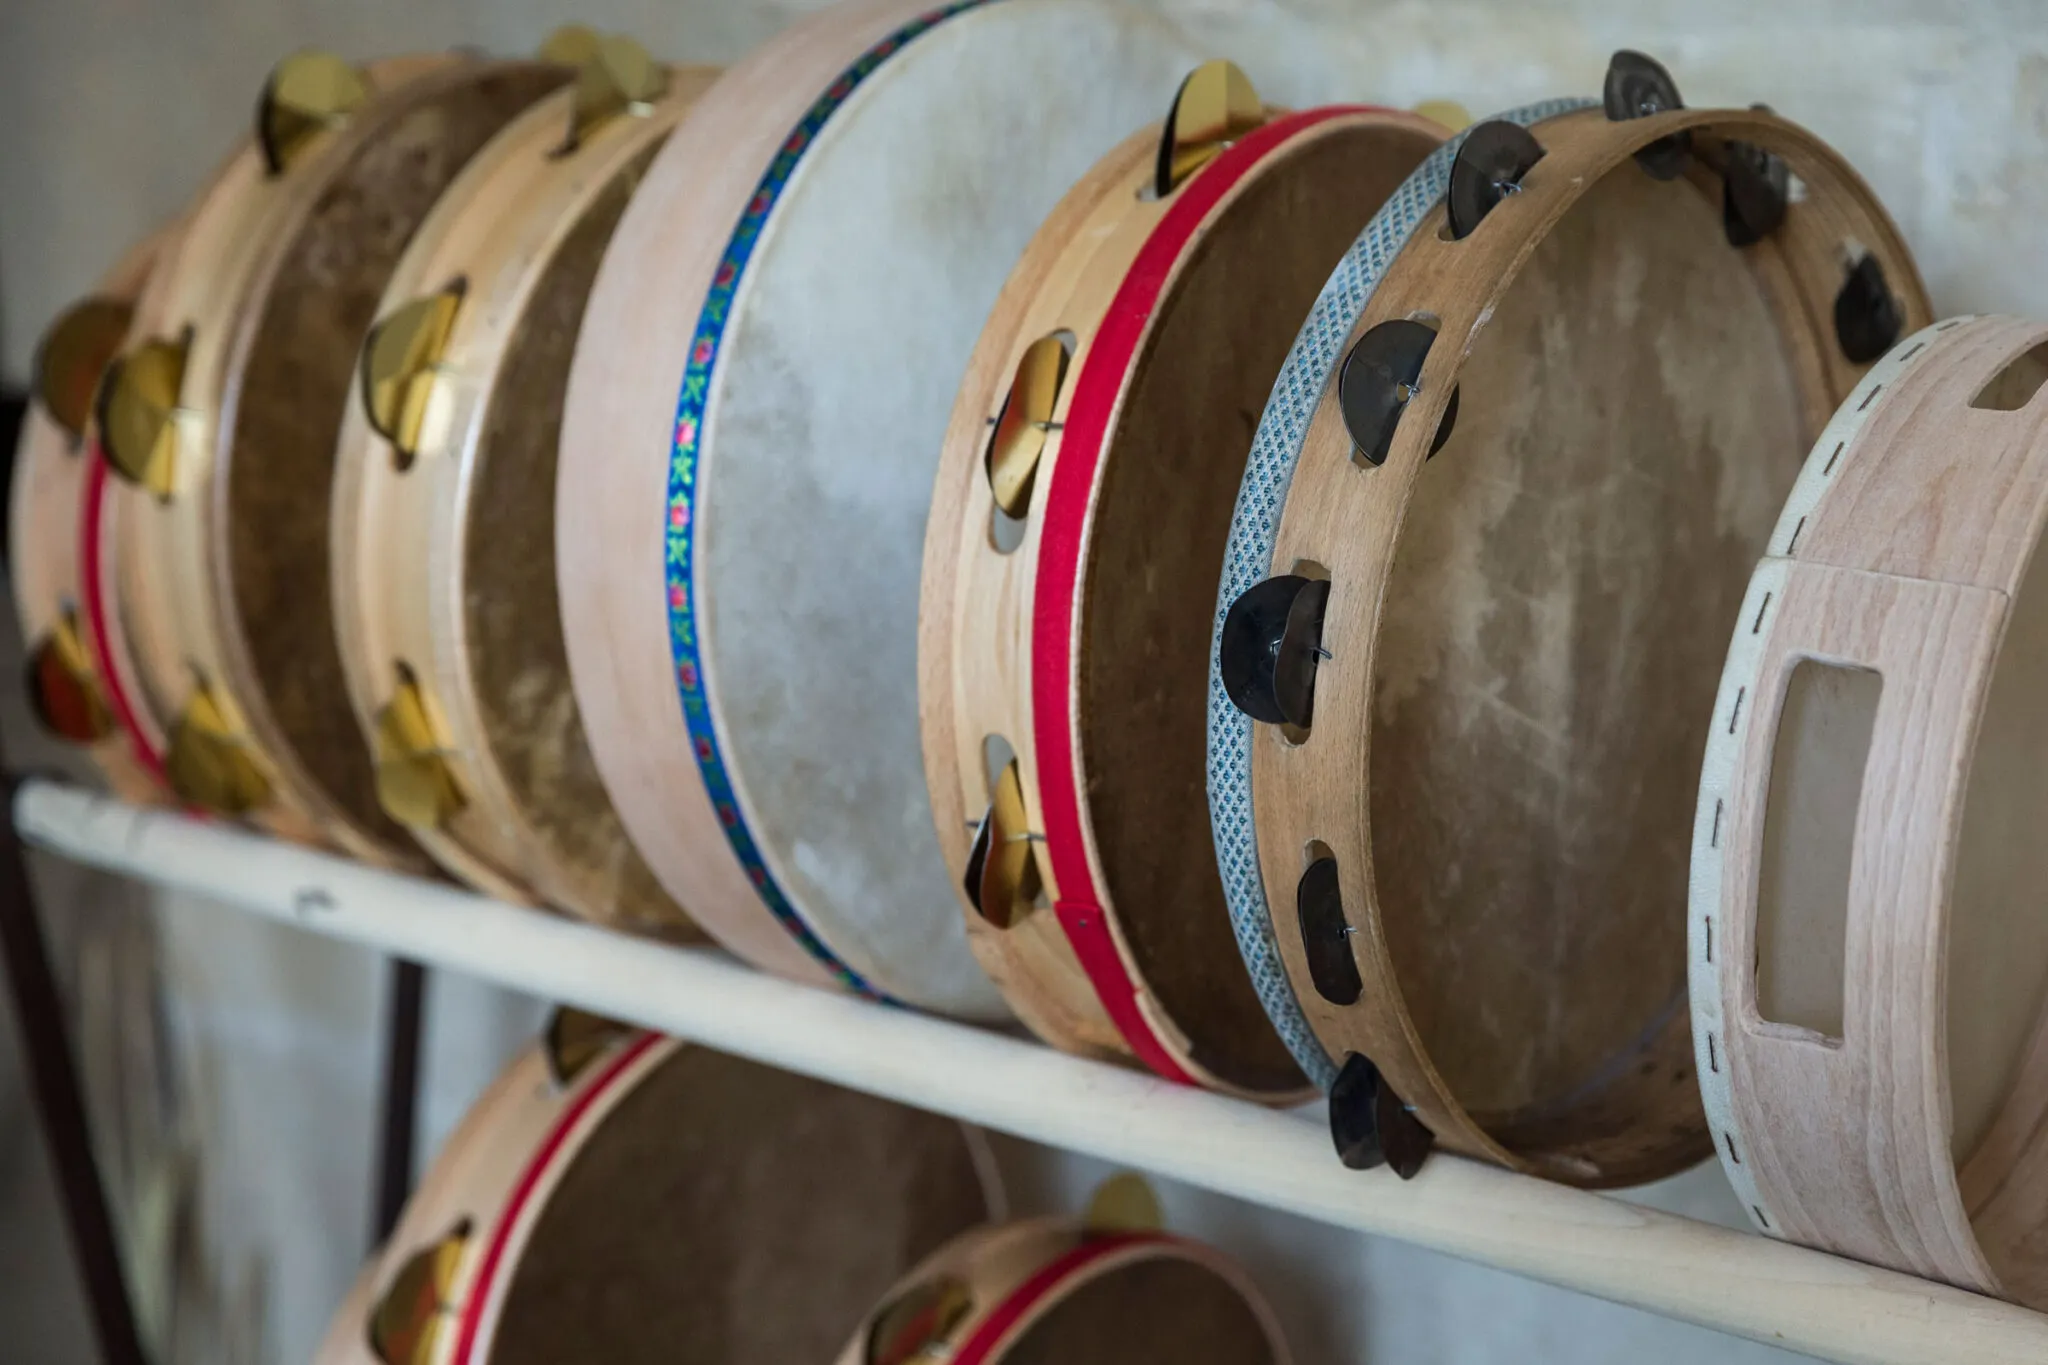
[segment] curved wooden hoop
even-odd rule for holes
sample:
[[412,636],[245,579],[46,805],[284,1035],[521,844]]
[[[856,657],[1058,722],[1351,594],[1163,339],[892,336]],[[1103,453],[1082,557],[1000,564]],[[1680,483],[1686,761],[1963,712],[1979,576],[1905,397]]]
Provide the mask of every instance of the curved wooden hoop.
[[[1975,410],[1972,400],[2011,363],[2048,341],[2043,324],[1998,317],[1950,319],[1907,338],[1869,370],[1816,442],[1754,575],[1718,691],[1694,827],[1687,950],[1698,1072],[1720,1162],[1759,1230],[2037,1307],[2048,1302],[2048,1263],[2034,1235],[2048,1211],[2048,1045],[2037,1000],[1981,1000],[1981,1009],[2025,1007],[2031,1032],[2003,1095],[1970,1152],[1957,1151],[1957,1060],[1949,1053],[1950,948],[1967,801],[1993,679],[2048,519],[2048,393],[2037,393],[2017,411]],[[1760,916],[1768,805],[1793,669],[1808,660],[1876,672],[1882,678],[1853,819],[1845,927],[1841,1038],[1764,1018],[1759,1007]]]
[[[1255,186],[1281,156],[1343,131],[1382,131],[1390,146],[1414,146],[1408,165],[1445,134],[1421,116],[1364,105],[1275,111],[1163,199],[1150,195],[1159,132],[1140,131],[1095,166],[1039,229],[984,330],[951,420],[927,537],[920,650],[927,773],[940,840],[960,897],[971,820],[984,785],[984,734],[1013,738],[1032,837],[1044,855],[1051,911],[997,929],[961,895],[971,945],[1021,1017],[1056,1046],[1087,1054],[1130,1055],[1163,1077],[1284,1104],[1307,1094],[1300,1077],[1280,1089],[1244,1089],[1210,1072],[1147,982],[1103,876],[1077,728],[1084,578],[1109,442],[1169,291],[1232,203]],[[990,426],[1022,350],[1049,327],[1073,336],[1073,361],[1053,412],[1019,546],[1005,554],[989,544],[989,499],[981,468]]]
[[[419,669],[452,733],[446,758],[468,803],[438,827],[413,829],[413,837],[451,874],[502,900],[539,899],[603,923],[603,908],[581,899],[578,878],[561,868],[556,846],[535,828],[486,736],[470,654],[465,604],[471,595],[464,546],[472,532],[471,499],[504,364],[528,318],[534,296],[565,242],[635,159],[652,154],[716,76],[715,68],[673,66],[667,91],[643,112],[605,123],[567,150],[562,145],[576,91],[572,87],[545,96],[509,122],[472,158],[413,237],[385,289],[383,312],[462,279],[468,290],[444,343],[430,425],[408,470],[395,470],[389,443],[372,431],[359,397],[347,407],[338,444],[332,528],[334,613],[350,700],[367,742],[376,745],[380,711],[390,701],[395,662],[404,659]],[[694,937],[679,911],[660,928]]]
[[866,49],[815,101],[792,130],[757,185],[724,248],[696,321],[674,419],[667,494],[666,597],[675,680],[696,766],[733,854],[765,907],[794,942],[841,986],[878,1000],[887,996],[835,954],[797,909],[774,877],[747,822],[727,767],[703,682],[703,662],[697,626],[696,545],[699,437],[733,299],[743,285],[747,264],[780,196],[823,127],[866,78],[903,47],[958,14],[980,7],[989,0],[955,0],[905,22]]
[[[1261,425],[1235,523],[1217,624],[1238,592],[1284,563],[1329,560],[1342,543],[1324,636],[1348,641],[1349,659],[1319,674],[1319,698],[1340,721],[1341,743],[1323,726],[1302,745],[1250,742],[1250,725],[1231,704],[1212,668],[1211,796],[1219,853],[1255,976],[1280,965],[1289,987],[1276,1015],[1319,1080],[1334,1078],[1333,1056],[1363,1053],[1448,1148],[1582,1185],[1623,1184],[1653,1178],[1697,1159],[1688,1136],[1601,1165],[1564,1152],[1533,1157],[1503,1145],[1466,1110],[1427,1054],[1388,951],[1369,851],[1364,772],[1374,682],[1378,603],[1391,569],[1403,510],[1477,333],[1538,242],[1588,189],[1644,147],[1677,133],[1743,139],[1792,160],[1807,196],[1777,236],[1796,303],[1785,320],[1796,348],[1827,329],[1815,292],[1830,301],[1841,279],[1840,243],[1853,238],[1880,261],[1911,328],[1930,316],[1923,285],[1901,236],[1864,185],[1830,148],[1797,126],[1759,110],[1681,110],[1615,123],[1577,101],[1517,110],[1510,120],[1543,126],[1547,154],[1472,238],[1460,243],[1426,227],[1442,224],[1441,196],[1460,141],[1446,144],[1374,221],[1318,306]],[[1385,464],[1340,497],[1288,498],[1297,469],[1348,469],[1346,436],[1328,379],[1338,355],[1368,324],[1420,310],[1436,313],[1447,344],[1432,347]],[[1299,935],[1273,932],[1274,907],[1291,907],[1293,863],[1277,854],[1317,838],[1335,848],[1352,935],[1347,940],[1365,986],[1356,1005],[1339,1007],[1315,993]],[[1831,403],[1863,370],[1838,353],[1830,339],[1797,354]],[[1307,810],[1326,793],[1340,793],[1343,809]]]

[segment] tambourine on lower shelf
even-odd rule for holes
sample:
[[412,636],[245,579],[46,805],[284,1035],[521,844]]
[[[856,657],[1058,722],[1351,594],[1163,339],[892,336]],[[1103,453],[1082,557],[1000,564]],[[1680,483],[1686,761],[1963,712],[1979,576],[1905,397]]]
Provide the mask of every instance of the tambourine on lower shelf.
[[830,1359],[848,1330],[900,1275],[963,1231],[1004,1214],[1001,1182],[983,1135],[954,1121],[566,1010],[554,1016],[543,1042],[515,1061],[469,1112],[413,1195],[368,1282],[344,1307],[319,1365],[551,1365],[586,1360],[618,1365],[724,1365]]
[[350,700],[375,766],[377,800],[448,871],[488,894],[518,901],[535,898],[600,923],[682,939],[697,935],[633,847],[599,778],[571,689],[555,578],[554,497],[562,405],[585,302],[609,241],[650,160],[717,73],[712,67],[664,68],[626,38],[588,36],[575,82],[535,102],[484,145],[436,203],[392,271],[361,352],[355,393],[341,424],[332,498],[333,613]]
[[1541,103],[1474,126],[1433,155],[1366,228],[1312,310],[1262,416],[1239,495],[1216,611],[1210,718],[1210,805],[1226,896],[1252,976],[1305,1072],[1331,1090],[1333,1135],[1346,1162],[1413,1173],[1432,1144],[1579,1185],[1614,1186],[1668,1175],[1706,1157],[1710,1138],[1693,1072],[1682,923],[1693,794],[1715,660],[1741,605],[1744,583],[1813,437],[1872,361],[1930,314],[1912,256],[1880,204],[1841,158],[1813,135],[1762,108],[1687,110],[1662,66],[1625,51],[1610,66],[1604,100]]
[[1209,849],[1203,783],[1204,671],[1215,583],[1249,432],[1245,417],[1265,399],[1301,318],[1356,231],[1448,133],[1418,114],[1351,105],[1292,112],[1265,106],[1238,67],[1214,60],[1185,78],[1162,123],[1130,137],[1094,167],[1036,232],[983,331],[953,413],[928,522],[921,629],[922,725],[938,838],[966,912],[970,943],[1019,1016],[1048,1041],[1074,1052],[1132,1056],[1163,1076],[1280,1103],[1303,1098],[1309,1086],[1265,1016],[1236,949]]
[[2048,1310],[2048,1015],[2048,917],[2040,913],[2048,869],[2048,556],[2040,552],[2048,507],[2048,324],[1987,316],[1946,321],[1906,338],[1862,379],[1813,448],[1749,584],[1714,705],[1694,827],[1689,951],[1693,1035],[1708,1118],[1724,1171],[1763,1232]]
[[1086,1220],[1048,1218],[980,1228],[962,1235],[916,1268],[871,1313],[836,1360],[840,1365],[1115,1365],[1288,1365],[1290,1357],[1274,1316],[1242,1270],[1212,1247],[1154,1230],[1091,1226]]
[[256,130],[191,206],[178,240],[137,304],[128,343],[100,386],[96,415],[113,482],[84,533],[113,566],[136,665],[124,710],[145,720],[141,738],[183,802],[219,815],[248,818],[283,836],[330,844],[373,862],[423,871],[427,863],[409,837],[377,807],[370,764],[350,719],[328,603],[326,543],[335,442],[353,381],[355,355],[386,278],[413,230],[471,153],[516,112],[570,76],[562,63],[443,55],[387,59],[360,69],[327,54],[300,53],[279,64],[259,99]]
[[119,612],[102,597],[97,548],[81,536],[89,499],[103,498],[105,473],[93,417],[93,400],[106,369],[125,342],[138,298],[157,262],[170,254],[179,229],[175,224],[162,229],[124,255],[92,294],[66,309],[47,329],[37,349],[32,397],[16,447],[9,499],[9,578],[28,655],[27,700],[45,732],[86,750],[115,795],[145,805],[165,798],[162,776],[132,737],[133,721],[124,717],[106,675],[127,660]]

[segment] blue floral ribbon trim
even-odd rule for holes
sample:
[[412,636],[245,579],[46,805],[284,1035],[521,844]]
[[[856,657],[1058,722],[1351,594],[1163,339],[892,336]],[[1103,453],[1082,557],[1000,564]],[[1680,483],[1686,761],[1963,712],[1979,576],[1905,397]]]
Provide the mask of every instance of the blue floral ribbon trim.
[[764,226],[802,158],[826,122],[882,63],[915,39],[958,14],[988,4],[992,0],[956,0],[909,21],[869,48],[819,96],[781,145],[732,232],[699,313],[681,385],[669,459],[665,568],[667,606],[676,682],[699,771],[732,850],[765,905],[786,931],[844,987],[877,1000],[889,997],[842,961],[799,914],[771,873],[742,812],[719,742],[704,689],[693,565],[700,484],[696,477],[703,419],[733,300]]

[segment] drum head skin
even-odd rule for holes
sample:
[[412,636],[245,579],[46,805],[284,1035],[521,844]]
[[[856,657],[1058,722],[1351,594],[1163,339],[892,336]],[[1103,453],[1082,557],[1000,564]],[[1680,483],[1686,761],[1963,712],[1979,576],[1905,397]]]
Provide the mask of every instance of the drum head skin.
[[472,154],[512,117],[564,79],[561,67],[503,62],[450,82],[439,98],[419,101],[336,176],[275,265],[257,311],[244,319],[239,337],[242,364],[222,409],[224,475],[219,493],[227,539],[224,572],[233,605],[229,629],[287,748],[321,792],[340,806],[348,823],[373,832],[380,843],[403,845],[411,842],[377,803],[368,751],[345,721],[351,715],[337,647],[327,553],[336,445],[345,409],[355,398],[356,357],[385,286],[414,230]]
[[378,864],[424,867],[419,851],[376,804],[370,763],[348,717],[326,586],[326,539],[336,435],[353,386],[355,356],[384,284],[413,230],[471,154],[508,118],[564,79],[566,68],[540,63],[425,56],[380,62],[367,69],[365,102],[288,154],[251,143],[232,158],[190,213],[175,256],[151,277],[122,366],[164,391],[146,398],[142,378],[103,390],[103,407],[160,415],[154,436],[141,420],[108,431],[110,461],[142,479],[113,489],[96,537],[112,557],[131,625],[143,711],[168,719],[164,761],[182,798],[225,816],[245,816],[286,837],[328,842]]
[[[1268,1022],[1241,963],[1208,847],[1203,779],[1204,675],[1216,579],[1252,421],[1320,284],[1362,224],[1446,134],[1437,124],[1398,111],[1335,107],[1301,112],[1271,110],[1163,196],[1155,192],[1162,128],[1130,137],[1063,200],[1020,261],[977,347],[951,423],[928,531],[922,628],[924,736],[938,830],[977,954],[1033,1031],[1069,1051],[1133,1056],[1162,1076],[1283,1103],[1302,1098],[1307,1083]],[[1014,517],[1002,511],[989,471],[1026,401],[1017,377],[1059,347],[1042,442]],[[998,812],[992,832],[981,831],[1006,781],[1018,784],[1023,829]],[[973,872],[1023,853],[1015,889]],[[1231,69],[1212,62],[1190,84]]]
[[[1668,1174],[1706,1155],[1687,1020],[1682,920],[1694,772],[1718,643],[1740,609],[1743,586],[1813,432],[1862,371],[1836,319],[1866,257],[1875,260],[1895,326],[1927,317],[1924,292],[1899,234],[1851,170],[1813,137],[1761,111],[1686,111],[1622,121],[1559,103],[1514,113],[1543,152],[1462,238],[1437,207],[1460,143],[1439,152],[1374,220],[1319,302],[1268,405],[1238,504],[1216,624],[1250,587],[1279,574],[1327,581],[1308,726],[1253,723],[1211,676],[1211,808],[1239,937],[1296,1057],[1322,1082],[1359,1057],[1445,1146],[1579,1184],[1627,1184]],[[1381,325],[1414,327],[1427,346],[1387,445],[1349,423],[1338,362]],[[1762,240],[1737,245],[1720,172],[1759,147],[1787,163],[1802,189]],[[1675,134],[1690,137],[1689,170],[1659,180],[1634,155]],[[1334,874],[1334,895],[1313,890],[1312,870]]]
[[728,72],[663,151],[622,223],[593,295],[570,384],[557,501],[558,552],[572,675],[599,767],[636,843],[667,888],[712,935],[759,966],[972,1018],[1002,1017],[1003,1003],[972,957],[933,832],[918,743],[916,647],[922,536],[948,413],[977,330],[1037,224],[1110,145],[1163,109],[1195,56],[1150,17],[1091,0],[1013,0],[990,5],[850,4],[815,15]]
[[1689,954],[1693,1031],[1702,1090],[1722,1167],[1759,1231],[2035,1307],[2048,1306],[2048,1014],[2048,924],[2038,912],[2048,859],[2040,831],[2048,817],[2048,560],[2039,550],[2048,510],[2048,326],[2015,318],[1951,318],[1904,340],[1872,368],[1816,441],[1752,578],[1716,693],[1694,824]]
[[[443,868],[489,895],[543,902],[596,922],[673,937],[696,936],[632,847],[599,779],[569,682],[554,561],[554,498],[562,405],[585,304],[611,237],[654,153],[718,73],[712,68],[664,68],[654,97],[613,117],[578,126],[582,82],[539,100],[490,140],[441,199],[390,276],[343,423],[336,462],[331,540],[335,617],[350,700],[366,744],[379,755],[380,795]],[[431,334],[410,330],[418,317],[438,320]],[[415,707],[427,724],[406,722]]]
[[955,1240],[899,1282],[873,1311],[838,1358],[837,1365],[902,1365],[933,1358],[964,1365],[1286,1365],[1290,1358],[1272,1313],[1242,1270],[1211,1247],[1155,1231],[1096,1230],[1066,1219],[1040,1219],[978,1229]]

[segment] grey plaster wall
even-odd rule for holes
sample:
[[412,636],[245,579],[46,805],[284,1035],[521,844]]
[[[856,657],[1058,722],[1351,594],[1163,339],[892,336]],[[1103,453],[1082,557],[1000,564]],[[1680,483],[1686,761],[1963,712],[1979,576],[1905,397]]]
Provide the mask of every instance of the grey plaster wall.
[[[1712,6],[1666,0],[1385,0],[1150,0],[1159,12],[1246,67],[1271,100],[1456,98],[1478,114],[1553,93],[1595,93],[1609,50],[1627,44],[1661,55],[1693,104],[1764,101],[1833,139],[1886,198],[1919,254],[1939,311],[2048,310],[2048,5],[2031,0],[1931,3],[1896,0],[1733,0]],[[0,0],[0,366],[22,378],[42,324],[126,245],[179,206],[244,127],[263,73],[284,50],[316,44],[357,56],[466,43],[522,51],[564,18],[636,33],[665,56],[729,61],[816,2],[592,0],[570,11],[525,0]],[[255,925],[218,908],[181,902],[157,908],[200,1143],[209,1285],[252,1361],[303,1361],[360,1255],[381,979],[370,955]],[[1790,1356],[1371,1238],[1358,1238],[1194,1192],[1164,1191],[1175,1223],[1227,1243],[1250,1260],[1282,1308],[1303,1361],[1536,1362],[1764,1365]],[[75,1320],[37,1159],[0,1045],[0,1356],[56,1362],[87,1359],[62,1323]],[[431,1148],[536,1013],[538,1005],[442,977],[422,1136]],[[1072,1202],[1101,1173],[1090,1162],[1007,1145],[1027,1206]],[[1737,1211],[1711,1165],[1645,1194],[1649,1201],[1729,1222]]]

